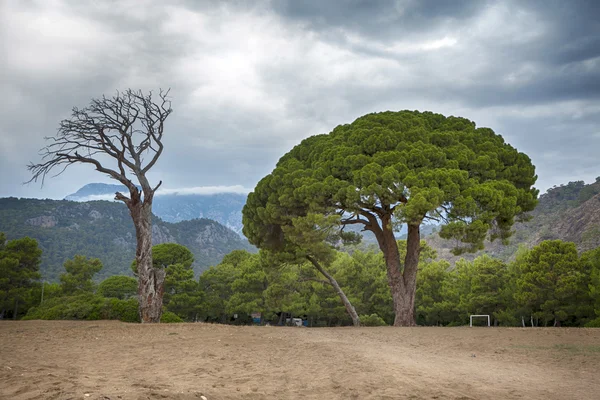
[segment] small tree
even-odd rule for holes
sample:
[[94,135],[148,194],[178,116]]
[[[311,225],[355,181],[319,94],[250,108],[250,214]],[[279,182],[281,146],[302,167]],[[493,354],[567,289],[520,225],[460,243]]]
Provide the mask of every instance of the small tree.
[[41,262],[42,251],[38,246],[38,242],[34,239],[27,237],[6,242],[5,234],[0,233],[0,319],[2,319],[7,311],[11,312],[14,319],[18,317],[20,306],[25,304],[30,296],[31,290],[37,283],[41,276],[39,272],[39,266]]
[[221,262],[220,264],[211,267],[199,276],[199,282],[200,289],[203,293],[202,306],[201,308],[202,312],[201,318],[205,320],[226,323],[227,319],[226,309],[227,303],[233,294],[232,284],[240,274],[240,270],[233,264]]
[[191,270],[194,259],[193,253],[185,246],[175,243],[164,243],[153,246],[152,253],[153,266],[156,268],[167,268],[172,265],[176,264],[180,264],[185,268]]
[[[267,215],[261,209],[260,203],[251,202],[250,197],[243,210],[244,233],[253,244],[279,258],[280,262],[285,263],[302,264],[308,261],[320,274],[324,276],[339,297],[353,322],[354,326],[360,326],[360,319],[354,307],[333,275],[326,268],[335,260],[336,254],[332,244],[336,242],[355,239],[355,235],[336,232],[336,217],[327,217],[317,214],[308,214],[303,216],[285,215],[284,209],[274,209],[278,206],[273,205],[272,211],[278,215],[279,220],[277,225],[271,225]],[[257,188],[266,180],[262,179]],[[275,229],[275,236],[271,230]],[[265,225],[271,227],[265,229]]]
[[41,150],[43,161],[37,164],[32,163],[27,167],[33,174],[31,181],[41,180],[43,184],[46,175],[52,171],[58,169],[57,175],[73,164],[91,164],[95,169],[126,186],[129,191],[128,196],[119,192],[115,193],[115,199],[124,202],[129,209],[136,231],[136,259],[139,273],[138,290],[140,301],[140,318],[142,322],[159,322],[162,310],[163,288],[165,272],[152,266],[152,235],[151,222],[153,198],[162,181],[155,186],[150,185],[147,174],[156,163],[163,151],[162,141],[165,121],[172,111],[167,91],[159,91],[159,101],[154,103],[151,92],[147,94],[129,89],[110,98],[93,99],[88,107],[83,109],[73,108],[71,118],[61,121],[57,135],[45,139],[51,143]]
[[484,314],[491,315],[495,326],[498,322],[498,317],[506,308],[511,303],[512,295],[509,290],[508,279],[508,268],[502,261],[493,258],[488,255],[483,255],[470,262],[463,259],[458,261],[454,271],[457,275],[457,287],[460,299],[458,306],[459,310],[463,313],[465,319],[469,314]]
[[529,310],[534,318],[541,319],[545,325],[554,320],[554,324],[560,326],[562,322],[575,315],[578,304],[577,298],[581,298],[588,295],[588,288],[585,284],[588,277],[582,272],[584,265],[580,262],[575,244],[558,240],[550,240],[543,242],[536,246],[528,253],[523,262],[519,267],[519,275],[516,282],[516,291],[514,296],[518,303]]
[[600,327],[600,248],[598,248],[585,252],[582,256],[582,263],[584,263],[589,274],[589,282],[588,287],[589,291],[590,307],[592,309],[589,313],[591,318],[596,317],[593,326],[597,326]]
[[60,279],[63,292],[66,295],[72,295],[84,293],[91,293],[94,289],[94,285],[92,281],[93,276],[101,270],[103,266],[100,260],[96,258],[88,258],[82,255],[76,255],[73,259],[65,261],[64,266],[66,273],[60,275]]

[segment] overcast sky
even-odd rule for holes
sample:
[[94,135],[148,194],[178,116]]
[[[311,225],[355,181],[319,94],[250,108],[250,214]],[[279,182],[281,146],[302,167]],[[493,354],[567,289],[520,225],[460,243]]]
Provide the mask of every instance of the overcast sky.
[[389,110],[416,109],[466,117],[503,135],[505,140],[532,158],[539,176],[537,187],[543,190],[573,180],[593,181],[600,173],[600,1],[555,0],[499,1],[392,0],[388,1],[172,1],[0,0],[0,196],[63,198],[88,182],[111,182],[88,166],[75,166],[44,184],[21,185],[30,178],[26,163],[39,161],[38,151],[45,143],[42,137],[54,135],[61,119],[68,117],[73,106],[85,107],[91,98],[129,88],[154,89],[170,87],[174,112],[167,121],[164,153],[150,178],[163,180],[165,189],[224,186],[253,188],[260,178],[271,172],[278,158],[307,136],[329,132],[338,124],[349,123],[365,113]]

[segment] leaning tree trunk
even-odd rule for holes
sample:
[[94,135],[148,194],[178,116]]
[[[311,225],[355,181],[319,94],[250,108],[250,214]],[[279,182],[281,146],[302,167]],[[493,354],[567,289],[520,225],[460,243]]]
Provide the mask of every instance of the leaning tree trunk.
[[360,320],[358,315],[354,307],[343,291],[343,290],[333,276],[326,271],[319,263],[318,261],[313,258],[309,256],[307,258],[320,273],[327,278],[330,283],[342,301],[345,307],[347,312],[350,316],[353,322],[353,326],[360,327]]
[[164,269],[153,268],[152,257],[152,240],[151,217],[151,201],[140,202],[132,203],[130,211],[133,218],[136,232],[137,245],[136,252],[136,259],[138,274],[139,315],[142,323],[156,323],[160,322],[162,311],[165,273]]
[[397,242],[392,230],[390,221],[383,221],[383,231],[380,246],[384,254],[386,265],[388,281],[392,295],[395,318],[394,321],[394,326],[415,326],[414,305],[416,286],[416,280],[420,250],[420,236],[419,225],[408,225],[407,250],[403,269],[400,257]]

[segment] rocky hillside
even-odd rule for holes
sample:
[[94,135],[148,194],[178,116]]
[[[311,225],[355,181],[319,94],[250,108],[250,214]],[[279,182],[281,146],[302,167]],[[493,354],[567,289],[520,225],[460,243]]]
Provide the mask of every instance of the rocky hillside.
[[[55,281],[63,270],[62,263],[77,254],[100,258],[105,266],[97,278],[101,279],[116,274],[130,274],[129,267],[135,255],[135,235],[131,218],[125,206],[119,203],[106,201],[76,202],[67,201],[7,198],[0,198],[0,231],[5,233],[9,239],[27,236],[37,239],[43,251],[42,273],[45,279]],[[218,264],[224,255],[235,249],[254,249],[236,233],[217,222],[207,219],[197,219],[175,223],[164,222],[156,216],[153,221],[153,244],[175,242],[186,246],[195,254],[194,269],[197,275],[211,265]]]
[[[246,201],[247,194],[231,193],[201,194],[187,194],[179,193],[163,194],[159,191],[154,199],[153,212],[166,222],[177,222],[199,218],[206,218],[216,221],[241,235],[242,229],[242,216],[241,211]],[[93,183],[84,186],[75,193],[66,196],[65,200],[79,201],[102,200],[112,200],[116,191],[128,191],[124,186],[111,184]]]
[[[593,183],[587,185],[582,181],[570,182],[566,185],[556,186],[550,189],[539,198],[539,204],[531,214],[531,220],[524,223],[517,223],[514,227],[514,233],[508,245],[503,245],[499,242],[487,243],[485,250],[475,254],[467,254],[460,256],[470,259],[484,253],[510,261],[521,243],[528,247],[534,246],[545,240],[552,240],[557,239],[574,242],[581,252],[595,248],[600,246],[600,178]],[[427,243],[437,249],[439,257],[454,261],[461,257],[456,257],[451,254],[452,242],[440,238],[437,234],[426,236]]]

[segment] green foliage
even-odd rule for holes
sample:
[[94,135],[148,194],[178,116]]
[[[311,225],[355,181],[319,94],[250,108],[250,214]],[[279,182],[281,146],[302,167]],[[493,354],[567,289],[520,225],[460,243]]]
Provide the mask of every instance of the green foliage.
[[120,275],[116,275],[103,280],[98,286],[98,294],[107,298],[114,298],[124,300],[136,296],[138,288],[138,283],[136,279],[128,276]]
[[[80,253],[92,258],[99,258],[105,267],[95,276],[98,281],[114,275],[132,275],[130,268],[131,261],[135,256],[135,232],[131,218],[125,205],[118,203],[106,201],[76,202],[70,201],[6,198],[0,198],[0,231],[5,232],[8,239],[20,238],[26,236],[36,239],[43,252],[40,270],[45,280],[56,282],[63,271],[63,262]],[[249,244],[237,234],[224,226],[207,219],[199,219],[174,223],[167,223],[153,216],[153,226],[173,241],[187,247],[194,255],[194,272],[196,276],[211,265],[218,263],[224,255],[235,249],[254,250]]]
[[200,276],[199,281],[200,288],[204,295],[201,307],[201,312],[200,317],[204,320],[219,322],[226,322],[228,318],[225,312],[227,300],[234,294],[231,286],[239,274],[239,270],[233,264],[221,264],[211,267]]
[[518,266],[518,276],[516,280],[516,291],[514,296],[518,304],[526,309],[536,318],[547,324],[552,321],[560,322],[565,321],[572,315],[576,314],[577,298],[586,298],[587,294],[586,276],[583,272],[581,263],[579,259],[575,245],[572,243],[556,240],[542,242],[531,250]]
[[[49,283],[43,282],[44,295],[43,296],[44,300],[53,299],[51,298],[62,297],[63,293],[61,285],[57,283]],[[41,299],[42,288],[35,288],[35,293],[34,297],[37,299]]]
[[[169,311],[174,313],[184,320],[193,321],[197,319],[201,300],[203,293],[199,290],[199,286],[194,277],[193,265],[194,261],[194,255],[187,247],[174,243],[164,243],[152,246],[152,253],[153,267],[167,270],[166,271],[164,290],[163,306]],[[137,277],[137,265],[135,259],[131,265],[131,269]]]
[[153,246],[152,251],[153,268],[166,268],[171,265],[178,264],[182,265],[186,269],[191,269],[194,260],[194,256],[190,250],[184,246],[174,243],[164,243]]
[[99,272],[104,267],[98,258],[88,258],[81,255],[77,255],[71,260],[65,261],[64,265],[66,272],[60,276],[61,286],[65,295],[72,295],[94,291],[94,284],[92,280],[95,274]]
[[179,323],[184,322],[178,315],[174,313],[169,311],[166,311],[162,313],[160,321],[162,323]]
[[[201,299],[202,294],[199,290],[198,284],[194,278],[194,272],[192,268],[194,260],[194,256],[192,252],[184,246],[174,243],[164,243],[153,246],[152,251],[153,268],[165,269],[166,273],[164,285],[164,290],[163,305],[167,311],[172,312],[180,318],[192,321],[196,319]],[[133,273],[137,273],[135,259],[132,265]]]
[[60,297],[47,300],[40,306],[31,308],[24,319],[67,320],[96,320],[101,319],[102,313],[101,313],[105,300],[103,297],[88,293],[84,293],[73,296]]
[[590,328],[600,328],[600,317],[586,323],[585,326],[585,327]]
[[443,238],[455,238],[466,244],[465,250],[478,250],[490,228],[495,227],[492,237],[508,238],[515,217],[535,207],[537,191],[531,187],[536,179],[534,168],[526,155],[519,153],[489,128],[476,128],[474,123],[465,119],[424,112],[401,111],[365,115],[349,125],[338,126],[330,134],[310,137],[281,158],[273,172],[261,180],[249,197],[244,210],[244,232],[251,242],[259,247],[281,245],[282,231],[279,227],[290,225],[289,221],[315,213],[335,216],[341,209],[349,214],[364,212],[374,215],[377,207],[394,209],[398,223],[420,224],[426,215],[440,211],[450,222],[439,231]]
[[[590,307],[595,313],[597,317],[596,321],[600,321],[600,248],[586,252],[582,255],[581,260],[585,273],[589,274],[589,279],[588,283],[589,293]],[[589,314],[593,314],[590,311]]]
[[171,312],[186,320],[191,321],[195,320],[199,311],[202,297],[202,292],[199,291],[199,284],[194,278],[193,270],[191,268],[191,262],[187,267],[183,264],[178,263],[167,266],[164,288],[164,295],[163,304],[166,309]]
[[4,233],[0,233],[0,315],[3,317],[9,314],[15,319],[20,315],[25,313],[27,309],[35,300],[32,296],[40,278],[39,267],[41,260],[42,250],[39,249],[37,241],[28,237],[13,240],[6,242]]
[[115,298],[106,298],[101,313],[102,319],[117,320],[124,322],[140,322],[139,313],[139,304],[136,298],[121,299]]
[[[508,265],[489,256],[481,256],[472,261],[459,260],[453,268],[444,260],[437,261],[433,250],[423,242],[417,278],[418,282],[415,300],[415,312],[418,323],[424,325],[467,325],[469,314],[491,314],[495,324],[507,326],[521,325],[522,319],[529,325],[531,319],[537,324],[552,324],[554,320],[565,326],[600,327],[600,248],[578,256],[572,243],[547,241],[532,249],[520,248],[514,261]],[[164,322],[203,320],[227,323],[251,323],[250,313],[261,312],[263,322],[279,323],[292,316],[309,319],[311,326],[350,325],[351,321],[333,288],[309,263],[286,263],[271,252],[252,253],[235,251],[223,258],[224,262],[211,268],[195,282],[191,268],[179,263],[167,266]],[[352,254],[335,252],[330,271],[355,306],[364,326],[390,325],[394,318],[390,291],[386,281],[386,267],[381,252],[354,250]],[[123,287],[129,287],[130,294],[135,294],[135,278],[116,276],[101,283],[96,294],[89,292],[65,296],[58,284],[45,284],[44,303],[29,309],[24,319],[116,319],[129,322],[139,322],[137,298],[119,299]],[[34,286],[28,292],[28,305],[39,301],[42,287]],[[406,251],[406,242],[398,241],[400,254]],[[234,322],[232,314],[239,314]]]
[[[350,255],[343,253],[338,253],[335,261],[330,269],[349,298],[359,315],[366,315],[377,314],[388,324],[392,324],[394,317],[391,293],[387,284],[387,275],[382,253],[373,251],[363,251],[357,250]],[[361,324],[363,324],[361,316]]]
[[107,298],[89,293],[77,294],[79,295],[58,297],[46,300],[42,305],[30,308],[24,319],[29,320],[37,319],[50,320],[89,320],[112,319],[120,320],[126,322],[139,322],[138,305],[137,299],[120,300],[115,298]]
[[519,325],[526,321],[528,325],[532,319],[537,326],[538,321],[545,325],[551,323],[573,326],[581,326],[590,320],[594,315],[591,296],[594,292],[593,285],[588,285],[593,279],[592,266],[596,253],[591,252],[580,260],[573,244],[559,241],[546,241],[531,250],[520,248],[513,263],[506,265],[498,260],[485,255],[477,258],[471,262],[459,260],[453,270],[448,269],[448,264],[437,266],[435,262],[419,266],[419,284],[416,297],[417,319],[420,324],[445,325],[459,325],[468,323],[468,315],[473,314],[488,314],[492,316],[494,323],[507,326]]
[[497,319],[499,314],[503,310],[512,302],[511,293],[507,293],[507,281],[508,269],[506,265],[500,261],[485,255],[477,258],[472,262],[467,262],[463,260],[457,263],[455,271],[458,276],[459,288],[459,310],[466,316],[472,314],[485,314],[490,315]]
[[[257,254],[247,253],[237,260],[232,257],[225,256],[224,262],[238,261],[237,266],[239,270],[235,280],[231,284],[231,289],[233,293],[228,302],[225,309],[228,314],[242,313],[249,314],[253,312],[259,312],[263,313],[267,311],[263,294],[267,287],[267,274],[261,263],[261,257]],[[237,254],[242,255],[238,250]]]
[[[191,269],[194,261],[194,254],[186,247],[176,243],[162,243],[152,247],[152,252],[153,268],[160,268],[164,269],[171,265],[180,264],[186,269]],[[137,267],[135,259],[130,266],[134,274],[137,275]]]
[[387,325],[385,321],[380,317],[376,314],[373,314],[369,315],[361,315],[360,317],[361,325],[366,326],[385,326]]
[[443,260],[438,262],[428,262],[420,264],[417,279],[417,288],[415,298],[416,317],[417,323],[425,325],[447,325],[462,320],[458,307],[460,295],[458,291],[457,279],[456,274],[448,271],[451,265],[446,261]]

